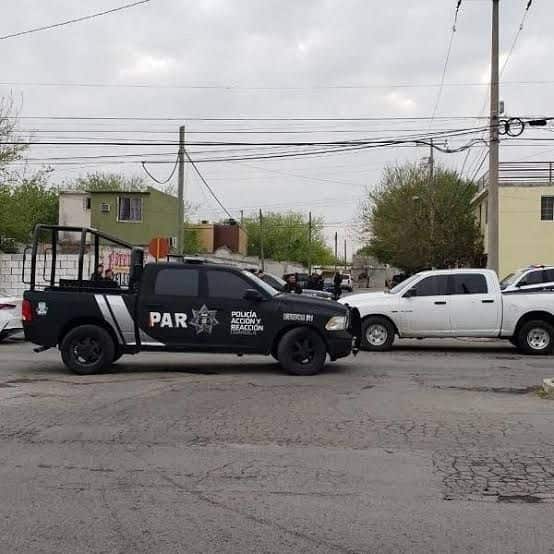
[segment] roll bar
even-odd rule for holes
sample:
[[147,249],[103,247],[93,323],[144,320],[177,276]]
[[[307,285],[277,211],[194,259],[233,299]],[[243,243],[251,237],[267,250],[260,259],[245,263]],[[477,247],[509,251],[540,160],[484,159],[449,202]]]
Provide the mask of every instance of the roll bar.
[[[74,232],[80,234],[78,260],[78,274],[77,278],[79,286],[82,286],[83,278],[84,258],[87,246],[87,235],[91,235],[93,239],[94,267],[99,266],[100,252],[100,242],[105,241],[127,249],[131,250],[130,282],[136,282],[140,276],[143,263],[143,250],[119,238],[89,227],[37,224],[34,229],[31,253],[31,265],[29,286],[31,290],[35,290],[36,280],[37,256],[39,252],[39,246],[41,237],[44,233],[49,231],[52,248],[52,262],[50,272],[50,286],[55,286],[57,248],[60,232]],[[25,255],[22,273],[25,273]],[[133,278],[135,271],[137,275]]]

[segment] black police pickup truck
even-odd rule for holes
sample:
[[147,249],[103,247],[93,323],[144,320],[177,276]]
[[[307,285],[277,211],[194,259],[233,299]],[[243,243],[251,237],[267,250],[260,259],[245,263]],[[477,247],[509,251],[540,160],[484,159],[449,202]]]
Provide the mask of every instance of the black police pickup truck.
[[[353,336],[359,337],[359,316],[357,311],[332,301],[278,292],[250,273],[236,267],[202,262],[175,263],[165,262],[143,264],[143,251],[115,238],[92,229],[41,225],[36,227],[31,260],[29,288],[24,294],[23,320],[26,339],[40,346],[36,351],[59,347],[64,364],[78,374],[92,374],[108,367],[122,355],[146,351],[201,352],[273,355],[285,370],[294,375],[310,375],[318,373],[324,365],[327,353],[332,361],[347,356],[353,351]],[[128,288],[120,287],[110,281],[83,278],[85,262],[94,260],[93,268],[98,265],[100,253],[107,243],[132,250]],[[56,255],[58,251],[58,237],[61,232],[81,234],[77,279],[56,279]],[[42,286],[37,278],[37,258],[41,250],[41,237],[47,232],[52,254],[49,277],[44,266]]]

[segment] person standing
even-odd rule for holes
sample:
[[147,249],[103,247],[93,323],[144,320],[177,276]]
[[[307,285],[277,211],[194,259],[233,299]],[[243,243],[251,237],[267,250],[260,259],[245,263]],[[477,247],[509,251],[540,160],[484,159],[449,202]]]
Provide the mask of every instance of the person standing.
[[335,274],[333,281],[334,287],[334,295],[336,299],[340,298],[342,291],[341,285],[342,283],[342,276],[338,270]]
[[302,293],[302,289],[296,281],[296,274],[288,274],[285,278],[286,283],[283,287],[283,292],[300,294]]
[[93,281],[101,281],[105,278],[103,277],[104,271],[104,266],[103,264],[99,264],[96,268],[95,272],[91,275],[90,280]]
[[119,288],[119,283],[115,280],[114,276],[113,271],[110,267],[105,271],[104,280],[106,282],[110,284],[108,285],[114,288]]

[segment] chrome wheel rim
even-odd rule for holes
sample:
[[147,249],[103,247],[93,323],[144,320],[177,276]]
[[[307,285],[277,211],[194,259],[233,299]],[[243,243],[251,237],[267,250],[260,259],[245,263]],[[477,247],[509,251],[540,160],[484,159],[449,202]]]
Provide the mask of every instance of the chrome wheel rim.
[[535,350],[543,350],[547,348],[550,344],[551,339],[548,331],[543,328],[533,328],[528,332],[527,337],[527,342],[530,347]]
[[388,338],[388,333],[387,328],[380,324],[372,324],[367,327],[366,333],[366,339],[368,343],[372,346],[383,346],[386,342]]

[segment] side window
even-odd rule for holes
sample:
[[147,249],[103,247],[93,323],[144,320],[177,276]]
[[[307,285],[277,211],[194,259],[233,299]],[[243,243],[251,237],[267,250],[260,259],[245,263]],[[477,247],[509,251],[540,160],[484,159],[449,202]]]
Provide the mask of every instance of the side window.
[[546,272],[542,270],[538,270],[536,271],[532,271],[527,274],[523,279],[526,285],[534,285],[542,283],[546,281]]
[[452,276],[452,294],[458,295],[467,294],[487,294],[488,290],[485,276],[480,274],[471,274],[457,274]]
[[180,296],[199,296],[199,271],[194,269],[169,268],[160,270],[156,277],[154,289],[154,295]]
[[430,276],[425,278],[414,286],[417,292],[417,296],[433,296],[446,295],[448,290],[448,275],[441,275],[437,276]]
[[227,271],[209,270],[206,272],[208,287],[208,295],[211,297],[237,299],[243,299],[245,291],[252,288],[252,284],[233,272]]
[[554,269],[544,270],[545,277],[544,282],[554,282]]

